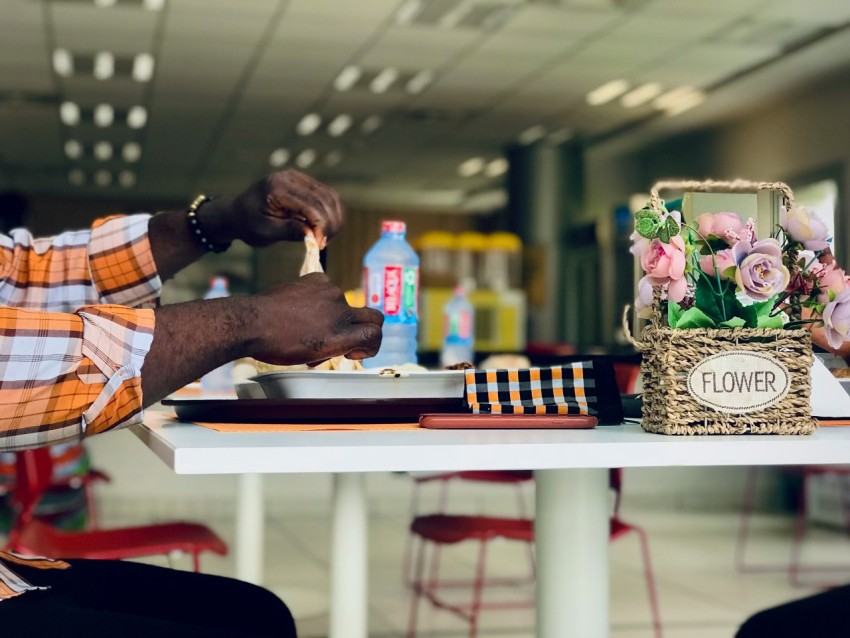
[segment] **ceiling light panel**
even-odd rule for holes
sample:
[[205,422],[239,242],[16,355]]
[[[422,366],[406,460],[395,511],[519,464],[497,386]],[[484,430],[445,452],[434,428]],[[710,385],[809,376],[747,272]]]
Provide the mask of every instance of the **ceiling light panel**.
[[587,94],[586,98],[586,102],[592,106],[600,106],[609,103],[622,95],[629,90],[630,86],[629,82],[623,79],[613,79],[601,85]]

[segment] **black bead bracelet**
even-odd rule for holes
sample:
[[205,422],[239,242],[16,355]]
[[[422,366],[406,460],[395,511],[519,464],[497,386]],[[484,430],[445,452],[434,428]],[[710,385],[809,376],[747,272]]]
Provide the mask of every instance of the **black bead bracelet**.
[[193,235],[203,247],[212,252],[219,253],[226,251],[230,247],[231,242],[224,244],[218,244],[214,243],[208,239],[202,230],[198,218],[198,212],[201,206],[207,202],[212,201],[214,198],[204,195],[198,195],[189,206],[187,212],[187,218],[190,230]]

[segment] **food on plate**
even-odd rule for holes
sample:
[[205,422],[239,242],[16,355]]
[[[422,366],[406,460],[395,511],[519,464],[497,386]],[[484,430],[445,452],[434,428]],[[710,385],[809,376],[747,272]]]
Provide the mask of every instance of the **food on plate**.
[[459,370],[474,369],[475,365],[472,363],[467,361],[463,361],[445,367],[446,370]]
[[850,378],[850,367],[845,367],[843,368],[834,368],[830,370],[833,375],[838,378]]

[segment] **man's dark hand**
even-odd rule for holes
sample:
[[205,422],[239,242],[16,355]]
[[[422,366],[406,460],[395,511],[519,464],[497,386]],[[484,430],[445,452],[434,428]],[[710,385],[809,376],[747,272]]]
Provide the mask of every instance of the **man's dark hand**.
[[250,346],[249,356],[272,364],[287,365],[319,362],[342,354],[351,359],[364,359],[375,355],[381,345],[383,317],[381,312],[368,308],[352,308],[347,302],[342,291],[331,283],[324,274],[314,273],[276,287],[254,297],[251,332],[255,336]]

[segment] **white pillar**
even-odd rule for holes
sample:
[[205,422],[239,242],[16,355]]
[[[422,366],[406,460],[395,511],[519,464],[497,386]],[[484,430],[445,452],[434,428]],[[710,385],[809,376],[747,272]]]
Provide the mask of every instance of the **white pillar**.
[[263,576],[264,530],[264,504],[262,474],[240,474],[238,478],[236,523],[236,578],[255,584],[262,584]]
[[537,552],[537,638],[607,638],[609,631],[608,543],[609,539],[608,469],[565,469],[535,471],[536,499],[535,532]]
[[368,544],[367,523],[368,513],[365,486],[365,475],[358,473],[342,473],[334,475],[333,494],[333,511],[330,564],[330,615],[329,638],[366,638],[368,623],[367,607],[368,603]]

